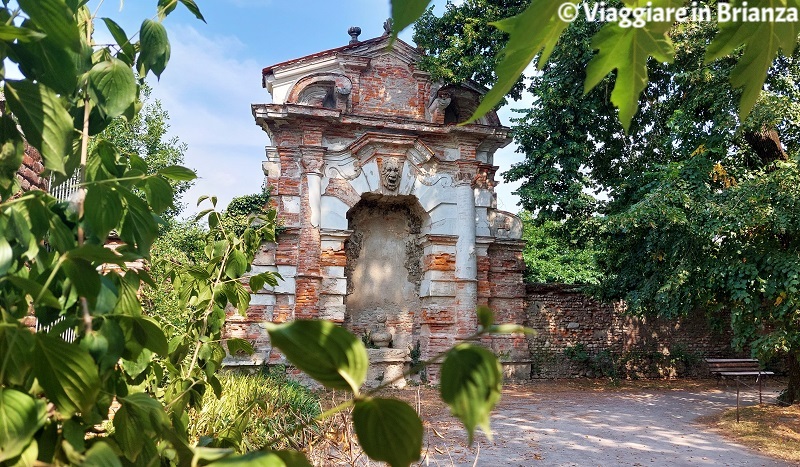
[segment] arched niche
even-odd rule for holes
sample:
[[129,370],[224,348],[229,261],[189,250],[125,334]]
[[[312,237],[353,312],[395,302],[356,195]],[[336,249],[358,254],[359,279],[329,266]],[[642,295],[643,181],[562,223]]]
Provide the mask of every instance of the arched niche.
[[346,76],[334,73],[320,73],[306,76],[297,81],[289,93],[286,102],[288,103],[333,109],[345,109],[348,105],[348,101],[349,95],[352,89],[352,83]]
[[419,294],[423,271],[423,250],[420,240],[422,228],[428,216],[414,196],[390,196],[368,193],[347,213],[348,227],[352,232],[345,244],[346,260],[345,275],[347,283],[345,326],[357,335],[362,336],[373,331],[378,322],[379,314],[385,314],[387,329],[395,336],[391,347],[407,349],[418,326],[421,303]]
[[[471,117],[478,106],[482,98],[482,94],[474,89],[460,85],[449,84],[441,87],[433,93],[429,107],[435,110],[437,106],[444,108],[437,109],[445,114],[443,123],[448,124],[456,124],[464,122]],[[501,126],[499,119],[493,110],[476,121],[477,124],[495,126]]]

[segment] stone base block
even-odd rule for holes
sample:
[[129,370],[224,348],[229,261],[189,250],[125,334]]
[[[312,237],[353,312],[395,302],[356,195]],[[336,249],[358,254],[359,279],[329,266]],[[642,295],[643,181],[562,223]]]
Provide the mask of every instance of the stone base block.
[[374,388],[385,382],[392,381],[390,386],[394,388],[403,388],[407,386],[407,381],[403,375],[406,368],[408,356],[408,351],[404,349],[378,348],[380,349],[367,349],[370,363],[365,386],[369,388]]

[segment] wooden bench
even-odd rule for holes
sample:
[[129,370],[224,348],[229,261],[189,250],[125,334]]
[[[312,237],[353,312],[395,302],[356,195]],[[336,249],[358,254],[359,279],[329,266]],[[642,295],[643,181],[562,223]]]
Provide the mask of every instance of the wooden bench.
[[737,385],[737,409],[736,418],[739,423],[739,407],[740,377],[755,376],[759,386],[759,404],[763,404],[762,395],[763,377],[775,374],[770,371],[763,371],[759,362],[757,359],[706,359],[705,361],[708,366],[711,373],[721,378],[731,377],[736,379]]

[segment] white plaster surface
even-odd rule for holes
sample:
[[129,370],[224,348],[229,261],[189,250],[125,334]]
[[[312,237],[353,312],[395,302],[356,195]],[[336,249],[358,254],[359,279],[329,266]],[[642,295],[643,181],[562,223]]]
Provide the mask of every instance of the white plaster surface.
[[282,196],[281,198],[283,206],[282,205],[282,210],[287,213],[300,213],[301,205],[301,200],[299,196]]
[[274,294],[270,293],[252,293],[249,304],[252,305],[263,305],[270,306],[276,304],[276,298]]
[[348,222],[346,216],[349,206],[337,197],[331,196],[322,196],[321,201],[321,221],[320,228],[344,230],[348,228]]
[[456,291],[455,282],[449,281],[435,281],[428,279],[422,279],[420,286],[420,297],[455,297]]
[[453,204],[441,204],[431,211],[429,211],[430,219],[430,229],[428,233],[440,235],[458,235],[457,225],[456,227],[458,217],[457,206]]

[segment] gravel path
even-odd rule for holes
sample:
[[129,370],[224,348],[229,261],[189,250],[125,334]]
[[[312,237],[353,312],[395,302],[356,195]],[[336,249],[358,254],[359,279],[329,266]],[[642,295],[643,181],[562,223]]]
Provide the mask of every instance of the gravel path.
[[[472,448],[466,447],[464,429],[435,400],[435,395],[422,393],[418,397],[429,429],[427,452],[420,465],[540,466],[787,466],[791,464],[763,456],[756,452],[736,444],[695,421],[698,417],[720,412],[735,405],[735,387],[710,387],[691,389],[651,389],[599,391],[533,384],[504,390],[503,399],[492,417],[493,441],[479,433]],[[757,403],[757,392],[746,391],[741,394],[744,404]],[[764,398],[772,401],[777,394],[777,388],[764,390]]]

